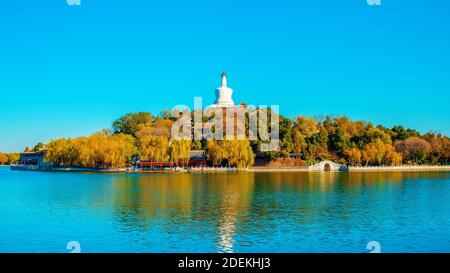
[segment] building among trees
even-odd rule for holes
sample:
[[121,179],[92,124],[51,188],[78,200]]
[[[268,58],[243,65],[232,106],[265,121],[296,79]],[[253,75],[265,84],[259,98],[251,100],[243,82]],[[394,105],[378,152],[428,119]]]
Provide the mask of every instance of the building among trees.
[[[276,151],[261,152],[260,146],[266,143],[261,140],[251,140],[248,135],[249,117],[247,112],[245,119],[245,134],[242,140],[220,140],[203,138],[199,140],[194,138],[195,128],[191,128],[191,139],[174,139],[171,134],[172,125],[179,120],[166,110],[157,115],[145,112],[128,113],[114,121],[111,128],[86,136],[68,139],[60,138],[52,141],[46,145],[37,144],[33,153],[23,153],[19,161],[23,165],[35,166],[43,163],[42,159],[56,167],[119,168],[129,167],[139,162],[157,162],[165,166],[225,166],[241,168],[248,168],[255,164],[280,167],[290,167],[294,168],[312,166],[330,170],[337,167],[329,162],[334,162],[339,166],[395,166],[404,164],[413,165],[431,164],[436,165],[447,165],[450,157],[450,138],[439,133],[431,132],[422,135],[415,130],[397,126],[390,128],[362,121],[353,121],[344,116],[315,119],[311,117],[299,116],[288,118],[273,112],[269,109],[271,118],[275,114],[279,121],[279,144]],[[232,96],[234,91],[227,86],[227,76],[224,72],[221,77],[221,86],[216,89],[214,109],[220,108],[225,112],[235,106]],[[0,164],[6,164],[12,160],[3,154],[0,158]],[[45,152],[39,150],[46,147]]]

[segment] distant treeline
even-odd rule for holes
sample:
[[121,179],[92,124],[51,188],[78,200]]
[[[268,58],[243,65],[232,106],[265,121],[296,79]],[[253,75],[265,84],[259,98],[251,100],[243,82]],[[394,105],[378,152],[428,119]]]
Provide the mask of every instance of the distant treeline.
[[278,157],[287,157],[293,150],[308,164],[327,159],[348,165],[371,165],[375,166],[386,165],[392,166],[404,164],[442,164],[446,165],[450,156],[450,139],[440,134],[430,132],[424,135],[412,129],[406,129],[401,126],[396,126],[392,128],[387,128],[381,125],[375,126],[371,122],[353,121],[346,117],[331,118],[327,117],[323,120],[317,121],[312,118],[298,117],[293,120],[280,117],[281,150],[273,156]]
[[371,122],[353,121],[346,117],[326,118],[322,120],[301,116],[291,119],[279,116],[280,148],[275,152],[259,153],[260,141],[239,140],[233,141],[224,140],[220,141],[212,140],[193,141],[183,140],[172,140],[170,134],[174,120],[167,110],[157,116],[144,112],[127,114],[114,121],[111,128],[89,136],[70,139],[56,139],[45,145],[39,144],[32,150],[39,151],[45,146],[46,159],[56,165],[63,166],[98,167],[121,167],[128,166],[137,160],[164,161],[171,161],[178,165],[183,165],[188,162],[191,149],[204,149],[210,162],[215,165],[224,165],[244,168],[253,166],[256,152],[269,160],[279,158],[294,158],[302,160],[306,166],[326,159],[348,165],[378,166],[382,165],[421,164],[447,165],[450,157],[450,139],[446,136],[431,132],[422,135],[414,129],[406,129],[401,126],[387,128],[381,125],[375,126]]
[[9,165],[18,161],[20,156],[20,154],[16,153],[0,153],[0,165]]

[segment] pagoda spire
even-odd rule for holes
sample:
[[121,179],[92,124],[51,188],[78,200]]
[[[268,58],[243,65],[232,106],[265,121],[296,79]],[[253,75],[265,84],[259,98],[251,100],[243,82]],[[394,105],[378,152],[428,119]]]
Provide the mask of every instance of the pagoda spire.
[[227,85],[227,77],[226,72],[223,72],[221,76],[222,78],[222,87],[226,87]]

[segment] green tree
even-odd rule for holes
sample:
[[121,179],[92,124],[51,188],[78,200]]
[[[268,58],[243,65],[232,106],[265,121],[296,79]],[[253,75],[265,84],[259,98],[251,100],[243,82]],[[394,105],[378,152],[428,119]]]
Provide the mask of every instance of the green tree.
[[336,133],[331,134],[329,139],[330,143],[329,148],[330,146],[330,150],[336,152],[341,152],[346,148],[348,147],[344,132],[339,126],[335,132]]
[[280,151],[279,153],[281,157],[285,158],[289,158],[291,153],[292,152],[294,147],[294,143],[292,137],[292,121],[282,116],[279,116],[279,125]]
[[33,150],[35,151],[33,152],[38,152],[43,150],[45,146],[43,143],[39,142],[38,144],[34,146]]
[[137,135],[135,135],[139,128],[139,125],[145,124],[151,121],[153,117],[150,113],[144,112],[141,112],[137,113],[128,113],[113,122],[112,127],[114,133],[120,133],[127,134],[135,136]]

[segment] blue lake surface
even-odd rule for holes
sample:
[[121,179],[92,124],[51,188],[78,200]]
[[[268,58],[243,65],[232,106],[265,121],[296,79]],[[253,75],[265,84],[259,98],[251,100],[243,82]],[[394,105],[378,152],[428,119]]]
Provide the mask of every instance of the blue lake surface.
[[82,252],[317,252],[369,252],[366,248],[368,241],[379,241],[382,252],[450,252],[450,172],[286,173],[170,174],[114,174],[10,171],[8,167],[0,167],[0,252],[70,252],[65,247],[70,240],[80,242]]

